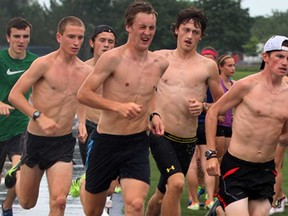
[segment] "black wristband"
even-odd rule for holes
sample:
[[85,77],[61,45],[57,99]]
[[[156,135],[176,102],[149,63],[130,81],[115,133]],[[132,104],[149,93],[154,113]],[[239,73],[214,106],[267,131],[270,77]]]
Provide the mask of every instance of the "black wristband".
[[149,117],[149,121],[151,122],[154,116],[155,115],[159,116],[161,118],[160,114],[156,112],[152,112]]
[[212,158],[217,158],[217,154],[211,154],[211,156],[207,157],[206,160],[208,160]]

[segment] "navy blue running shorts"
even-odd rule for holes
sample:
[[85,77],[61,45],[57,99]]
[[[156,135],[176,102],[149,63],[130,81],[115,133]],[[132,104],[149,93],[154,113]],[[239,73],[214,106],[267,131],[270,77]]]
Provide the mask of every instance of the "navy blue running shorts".
[[119,179],[126,178],[133,178],[144,182],[150,185],[150,173],[149,150],[148,136],[146,131],[129,135],[122,135],[100,134],[95,129],[92,133],[88,146],[86,169],[86,182],[85,187],[86,191],[95,194],[108,190],[110,183],[118,177]]

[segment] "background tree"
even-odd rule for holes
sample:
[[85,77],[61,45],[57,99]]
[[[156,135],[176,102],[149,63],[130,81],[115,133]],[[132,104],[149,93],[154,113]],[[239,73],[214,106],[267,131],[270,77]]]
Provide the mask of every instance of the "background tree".
[[250,29],[253,21],[250,17],[247,9],[242,9],[240,6],[242,1],[224,0],[200,0],[195,2],[195,6],[203,10],[208,18],[208,26],[206,31],[207,35],[199,45],[200,49],[207,45],[215,47],[220,53],[229,51],[232,52],[242,52],[243,50],[242,44],[248,41],[250,37]]
[[[213,46],[221,52],[234,52],[239,53],[243,52],[253,55],[257,55],[257,48],[259,44],[265,42],[272,34],[279,34],[288,35],[288,26],[286,23],[288,16],[288,12],[282,12],[274,11],[272,16],[266,17],[261,16],[254,18],[250,18],[248,8],[241,8],[241,0],[167,0],[163,1],[157,0],[150,0],[159,15],[157,21],[157,28],[155,36],[151,46],[151,50],[164,49],[172,49],[176,47],[176,41],[170,29],[171,25],[174,21],[176,15],[180,10],[192,5],[204,11],[208,18],[208,26],[206,32],[207,36],[203,39],[198,48],[199,50],[205,46]],[[50,0],[50,7],[40,6],[37,0],[0,0],[0,26],[2,30],[0,34],[0,44],[2,47],[7,45],[5,37],[5,32],[7,21],[14,16],[21,16],[28,19],[33,24],[33,31],[30,46],[35,46],[48,47],[52,50],[57,49],[58,44],[55,38],[57,25],[60,19],[65,16],[72,15],[79,17],[85,23],[86,29],[85,40],[79,56],[84,60],[90,57],[88,40],[93,32],[95,26],[101,24],[107,24],[112,26],[116,30],[119,40],[118,46],[125,43],[127,39],[127,35],[124,24],[124,15],[126,7],[133,0]]]

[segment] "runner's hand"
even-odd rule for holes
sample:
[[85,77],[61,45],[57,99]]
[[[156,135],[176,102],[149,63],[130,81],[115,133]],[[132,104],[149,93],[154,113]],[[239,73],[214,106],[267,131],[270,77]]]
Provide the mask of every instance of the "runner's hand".
[[0,115],[2,115],[9,116],[10,114],[10,110],[14,110],[15,108],[11,106],[0,101]]
[[143,105],[141,105],[131,102],[127,103],[122,103],[118,110],[119,114],[126,118],[130,120],[132,120],[136,118],[140,115]]
[[155,135],[163,135],[164,133],[164,125],[160,117],[161,116],[156,115],[155,114],[151,120],[151,122],[149,122],[148,127],[151,132]]

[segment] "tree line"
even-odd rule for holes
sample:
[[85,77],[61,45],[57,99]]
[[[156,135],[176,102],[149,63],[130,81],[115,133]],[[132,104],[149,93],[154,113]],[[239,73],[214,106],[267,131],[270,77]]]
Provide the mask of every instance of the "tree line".
[[[192,1],[184,0],[167,0],[163,1],[155,0],[150,0],[159,15],[157,21],[157,31],[151,46],[151,50],[164,49],[162,48],[172,49],[176,47],[176,41],[170,29],[171,25],[174,21],[176,14],[182,9],[191,6],[202,9],[208,18],[208,25],[205,36],[199,45],[199,50],[205,46],[213,46],[221,53],[227,52],[238,53],[244,53],[250,55],[256,55],[260,52],[257,49],[257,44],[265,42],[271,36],[275,34],[288,35],[288,25],[285,23],[288,18],[288,11],[285,12],[273,11],[272,16],[266,17],[262,16],[256,17],[250,17],[248,8],[241,8],[241,0],[196,0]],[[118,37],[118,45],[125,43],[127,38],[124,25],[124,13],[127,6],[132,0],[50,0],[50,7],[40,5],[37,0],[0,0],[0,24],[1,30],[0,45],[5,47],[6,43],[5,34],[6,25],[9,19],[16,16],[20,16],[25,18],[31,22],[33,26],[32,35],[30,46],[35,46],[48,47],[52,50],[57,49],[58,45],[55,38],[56,30],[59,20],[66,16],[71,15],[79,17],[85,23],[86,29],[85,41],[79,56],[84,60],[90,57],[88,40],[96,25],[103,24],[111,25],[116,30]]]

